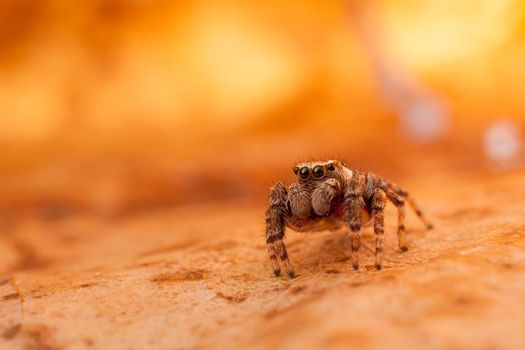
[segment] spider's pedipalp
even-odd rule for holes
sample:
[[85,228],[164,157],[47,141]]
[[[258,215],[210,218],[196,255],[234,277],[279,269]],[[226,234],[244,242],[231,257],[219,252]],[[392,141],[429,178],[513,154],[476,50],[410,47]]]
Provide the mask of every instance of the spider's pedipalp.
[[313,192],[311,201],[312,207],[315,213],[320,216],[325,216],[329,213],[333,198],[340,193],[341,184],[336,179],[330,178],[321,183]]
[[292,215],[300,219],[305,219],[309,217],[311,212],[311,196],[309,191],[303,186],[299,184],[293,184],[289,186],[287,203]]

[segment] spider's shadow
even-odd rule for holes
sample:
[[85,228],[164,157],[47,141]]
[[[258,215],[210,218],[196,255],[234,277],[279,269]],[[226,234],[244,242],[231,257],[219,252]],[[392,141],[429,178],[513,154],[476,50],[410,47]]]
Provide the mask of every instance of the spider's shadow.
[[[307,270],[319,267],[329,268],[342,263],[349,264],[351,254],[351,250],[349,242],[349,231],[341,228],[340,230],[318,234],[312,233],[296,233],[299,235],[305,235],[300,239],[296,240],[291,244],[290,249],[294,262],[302,269]],[[361,245],[359,251],[359,258],[362,263],[373,261],[375,256],[375,235],[372,228],[364,227],[362,234]],[[386,254],[404,254],[397,251],[397,235],[388,233],[385,238],[385,250],[390,252]],[[426,232],[422,229],[413,229],[407,231],[408,234],[417,235]]]
[[[296,263],[306,270],[320,266],[324,266],[328,267],[338,263],[344,263],[349,261],[351,253],[349,242],[349,233],[346,229],[327,233],[316,236],[315,235],[304,237],[300,240],[295,241],[291,248],[291,253]],[[372,256],[373,252],[371,248],[372,240],[372,235],[368,232],[363,232],[363,237],[361,243],[360,256]],[[307,233],[304,235],[311,235]]]

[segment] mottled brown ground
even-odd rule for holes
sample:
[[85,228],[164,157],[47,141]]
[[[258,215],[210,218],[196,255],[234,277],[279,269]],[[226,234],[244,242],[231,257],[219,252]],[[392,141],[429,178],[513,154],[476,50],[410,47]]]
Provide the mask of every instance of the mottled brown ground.
[[362,269],[354,272],[343,249],[344,231],[302,235],[289,231],[287,237],[290,254],[299,275],[295,280],[273,277],[266,254],[263,226],[264,202],[236,201],[186,206],[167,210],[156,210],[116,219],[92,217],[87,213],[51,220],[29,218],[4,226],[0,241],[0,349],[86,349],[279,348],[393,348],[414,349],[429,348],[524,349],[525,342],[525,172],[452,180],[434,176],[415,183],[405,183],[437,226],[426,233],[413,214],[408,215],[409,252],[399,253],[395,234],[396,216],[391,205],[388,210],[384,270],[377,272],[373,267],[372,232],[367,228],[361,253]]

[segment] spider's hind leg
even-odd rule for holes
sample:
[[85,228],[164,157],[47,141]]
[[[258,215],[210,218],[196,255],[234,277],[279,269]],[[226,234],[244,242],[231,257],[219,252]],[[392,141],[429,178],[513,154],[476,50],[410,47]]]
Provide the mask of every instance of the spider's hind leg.
[[404,252],[408,250],[405,239],[405,202],[403,198],[392,190],[387,190],[386,194],[388,199],[395,205],[398,211],[398,227],[397,231],[398,237],[398,241],[400,250]]
[[422,221],[428,230],[433,229],[434,225],[426,218],[412,197],[406,196],[406,200],[412,208],[421,221]]
[[426,227],[427,229],[431,229],[435,226],[427,219],[414,200],[405,189],[399,186],[392,183],[387,184],[388,189],[404,199],[409,204],[416,214]]
[[385,193],[382,189],[376,188],[373,193],[371,209],[372,209],[372,215],[374,222],[374,231],[376,235],[376,251],[375,266],[377,270],[382,270],[383,250],[384,224],[384,210],[386,203],[387,197]]

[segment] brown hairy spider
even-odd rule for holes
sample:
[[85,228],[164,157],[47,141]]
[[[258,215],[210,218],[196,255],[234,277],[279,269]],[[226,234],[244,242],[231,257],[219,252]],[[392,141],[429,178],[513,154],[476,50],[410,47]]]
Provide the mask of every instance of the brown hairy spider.
[[289,259],[283,240],[286,226],[298,232],[332,230],[348,225],[350,229],[351,259],[354,269],[359,269],[358,252],[360,246],[362,226],[373,219],[376,241],[375,266],[379,271],[382,267],[384,222],[383,212],[388,199],[398,208],[398,227],[397,231],[400,250],[404,252],[407,248],[405,240],[405,202],[409,203],[428,230],[433,227],[425,218],[407,191],[389,181],[371,173],[364,173],[350,170],[341,161],[331,160],[330,161],[301,163],[294,167],[294,171],[299,181],[287,187],[281,182],[276,183],[270,190],[269,207],[266,213],[266,238],[270,259],[275,276],[279,276],[281,271],[278,257],[290,278],[295,278],[295,273]]

